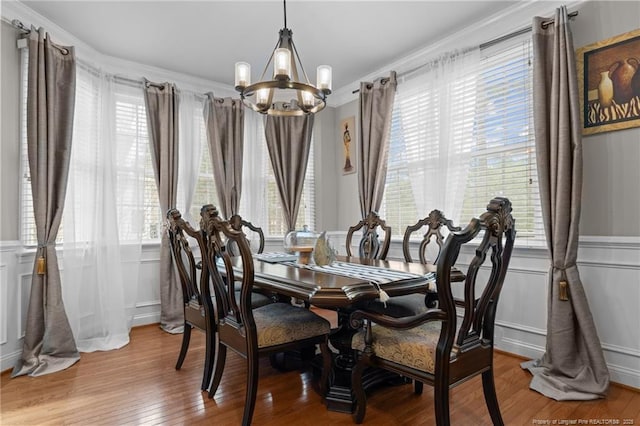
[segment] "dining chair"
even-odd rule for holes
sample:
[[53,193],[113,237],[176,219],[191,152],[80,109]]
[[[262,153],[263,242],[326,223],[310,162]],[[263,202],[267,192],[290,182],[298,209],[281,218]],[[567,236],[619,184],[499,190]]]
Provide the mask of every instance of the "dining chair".
[[[438,307],[416,316],[396,318],[360,310],[353,312],[350,319],[353,326],[363,325],[363,329],[353,336],[352,347],[358,354],[358,359],[352,371],[352,384],[356,402],[353,413],[353,420],[357,423],[363,423],[366,411],[366,395],[363,383],[363,373],[366,367],[371,366],[389,370],[422,383],[434,386],[434,400],[436,425],[450,425],[449,392],[451,388],[477,375],[481,375],[485,400],[493,425],[503,425],[494,383],[493,360],[494,328],[497,304],[507,271],[516,235],[515,222],[511,214],[511,203],[507,198],[497,197],[490,201],[485,212],[478,218],[472,219],[467,227],[448,236],[437,262]],[[465,251],[471,258],[461,261],[468,264],[465,282],[462,320],[458,322],[455,302],[452,294],[450,270],[457,262],[462,246],[472,246],[473,250]],[[479,289],[482,293],[477,301],[475,294]],[[477,289],[477,281],[485,285]]]
[[[364,258],[385,260],[389,250],[391,238],[391,227],[387,225],[385,221],[379,217],[378,213],[373,211],[355,225],[350,227],[347,233],[346,242],[346,248],[347,256],[353,256],[352,251],[352,242],[353,236],[356,231],[362,230],[362,236],[358,245],[358,256]],[[378,230],[383,234],[381,239]]]
[[[230,223],[220,217],[216,208],[210,205],[203,207],[201,226],[204,232],[204,249],[203,258],[210,284],[202,288],[214,290],[214,312],[216,335],[218,342],[213,375],[208,397],[213,397],[218,389],[224,370],[227,349],[231,349],[246,359],[247,367],[246,396],[242,424],[249,425],[253,415],[257,393],[259,357],[316,344],[320,347],[323,362],[319,388],[323,399],[326,392],[331,362],[331,353],[328,346],[328,338],[330,331],[330,322],[309,310],[286,303],[272,303],[253,309],[251,305],[251,296],[255,281],[253,255],[243,232],[233,228]],[[239,250],[239,256],[233,258],[224,248],[226,240],[232,240]],[[236,282],[240,285],[241,296],[238,302],[234,296]]]
[[177,271],[182,291],[183,299],[184,328],[181,347],[175,369],[180,370],[185,359],[189,346],[192,328],[196,328],[204,332],[206,336],[205,362],[201,390],[207,390],[213,370],[212,356],[214,323],[212,317],[205,314],[213,310],[211,299],[203,296],[200,290],[200,282],[203,277],[197,265],[187,237],[192,237],[201,247],[203,243],[203,236],[201,230],[196,230],[182,218],[181,213],[176,209],[169,209],[166,214],[167,222],[167,229],[173,261]]

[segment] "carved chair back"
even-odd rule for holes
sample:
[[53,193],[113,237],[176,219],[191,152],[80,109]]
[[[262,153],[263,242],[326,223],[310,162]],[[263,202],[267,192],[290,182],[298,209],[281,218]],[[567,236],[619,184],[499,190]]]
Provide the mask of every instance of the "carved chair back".
[[[412,234],[426,227],[426,231],[421,240],[417,251],[418,257],[420,263],[436,263],[442,249],[444,242],[444,235],[442,231],[445,227],[449,232],[458,231],[462,228],[453,225],[453,222],[445,217],[442,211],[434,209],[425,218],[421,219],[415,224],[407,227],[405,231],[402,244],[404,257],[406,262],[414,262],[411,253],[411,246],[410,242]],[[429,259],[428,250],[432,241],[437,246],[435,256]]]
[[[236,214],[229,218],[229,222],[233,229],[244,232],[252,252],[258,254],[263,252],[265,243],[264,231],[259,227],[244,219],[240,215]],[[231,255],[235,256],[239,255],[236,245],[231,242],[227,242],[226,246]]]
[[[364,258],[385,260],[388,253],[391,240],[391,227],[387,225],[385,221],[375,212],[370,212],[367,216],[355,225],[350,227],[347,233],[346,242],[346,250],[348,256],[353,256],[351,247],[353,236],[356,231],[362,230],[362,236],[359,243],[358,256]],[[379,232],[383,234],[381,238]]]

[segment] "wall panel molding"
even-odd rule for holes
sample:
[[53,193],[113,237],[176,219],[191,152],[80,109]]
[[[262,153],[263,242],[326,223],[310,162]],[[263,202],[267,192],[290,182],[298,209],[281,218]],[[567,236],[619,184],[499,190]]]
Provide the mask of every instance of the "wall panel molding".
[[1,309],[0,316],[1,314],[0,323],[0,345],[6,344],[8,340],[8,329],[7,331],[9,317],[8,302],[8,274],[7,265],[3,264],[0,267],[0,305]]
[[16,313],[17,335],[19,340],[24,338],[25,332],[26,324],[23,320],[23,302],[25,301],[23,298],[23,294],[27,294],[26,305],[28,308],[28,298],[30,294],[30,291],[24,291],[26,286],[30,289],[31,285],[31,279],[32,273],[22,273],[18,275],[18,284],[19,282],[18,290],[16,294],[17,299],[16,302]]

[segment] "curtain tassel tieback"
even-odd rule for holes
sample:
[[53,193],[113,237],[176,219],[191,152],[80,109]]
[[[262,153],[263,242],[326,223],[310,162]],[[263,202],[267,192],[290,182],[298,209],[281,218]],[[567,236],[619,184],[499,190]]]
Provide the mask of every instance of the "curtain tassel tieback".
[[569,301],[569,287],[568,282],[566,278],[566,269],[567,269],[576,265],[574,264],[569,264],[571,265],[566,265],[565,268],[562,268],[562,277],[560,282],[559,283],[559,289],[558,296],[560,301]]
[[564,280],[559,282],[559,300],[563,301],[567,301],[569,300],[568,293],[568,285],[567,281]]
[[40,257],[38,257],[36,267],[36,273],[39,275],[45,275],[46,273],[46,247],[50,246],[53,244],[51,243],[45,243],[43,244],[38,244],[38,250],[41,251]]

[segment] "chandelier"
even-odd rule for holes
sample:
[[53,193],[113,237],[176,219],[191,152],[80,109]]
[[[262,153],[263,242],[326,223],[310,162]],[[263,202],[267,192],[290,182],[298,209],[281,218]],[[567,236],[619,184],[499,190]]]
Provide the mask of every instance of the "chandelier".
[[[285,116],[296,116],[315,113],[321,111],[326,105],[326,98],[331,92],[332,68],[327,65],[320,65],[317,69],[317,86],[311,84],[303,67],[296,48],[292,38],[292,31],[287,27],[286,12],[286,0],[283,0],[284,6],[284,27],[279,32],[279,39],[272,53],[258,82],[251,85],[251,66],[246,62],[236,62],[235,67],[235,88],[239,93],[245,105],[262,114]],[[273,64],[273,78],[265,81],[265,74],[269,71],[270,64]],[[298,64],[302,74],[303,79],[299,79]]]

